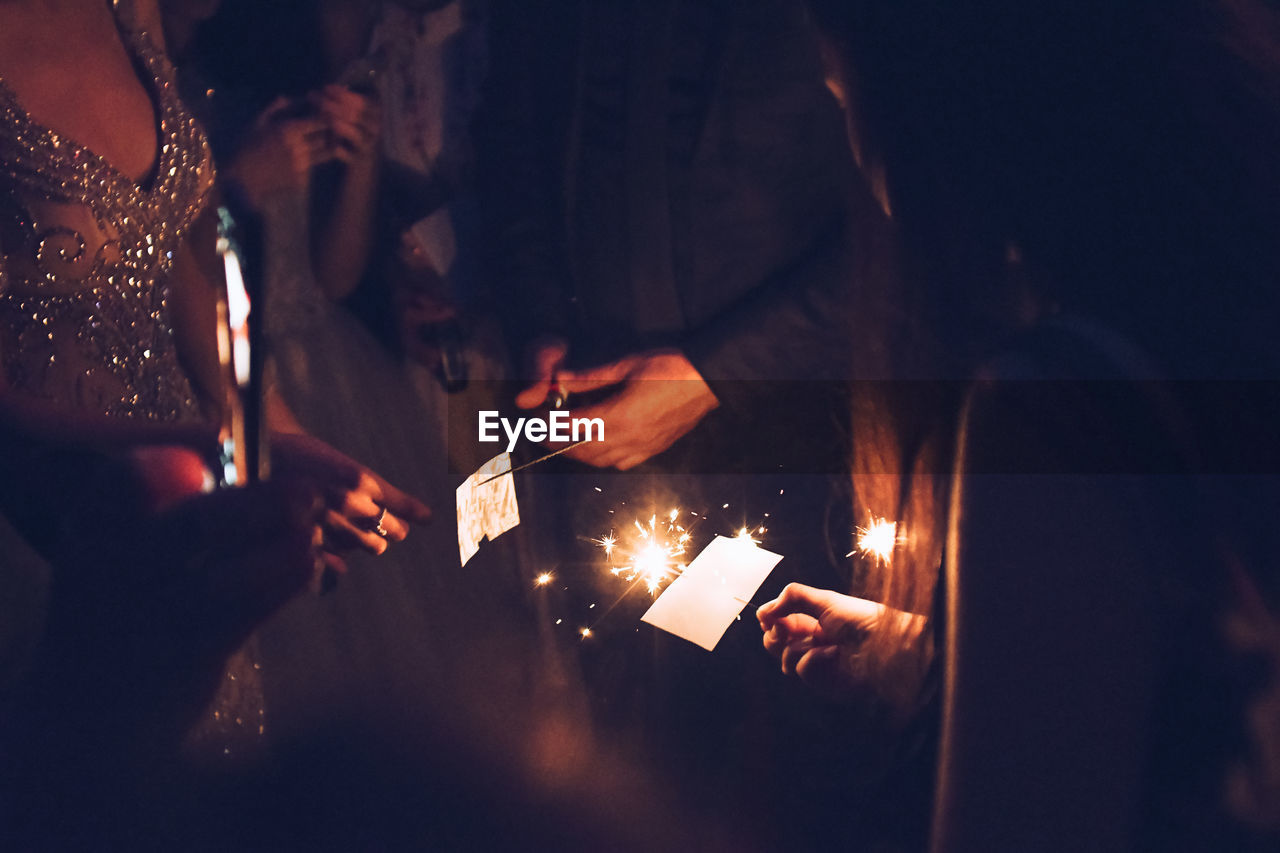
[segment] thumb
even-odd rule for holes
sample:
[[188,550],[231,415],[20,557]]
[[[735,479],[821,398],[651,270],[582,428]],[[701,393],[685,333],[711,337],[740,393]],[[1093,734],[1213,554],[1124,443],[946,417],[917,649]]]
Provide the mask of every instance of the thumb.
[[560,339],[544,339],[533,346],[528,359],[529,366],[533,383],[516,396],[515,401],[518,408],[529,409],[539,406],[547,397],[567,356],[568,345]]
[[533,377],[538,380],[550,380],[562,366],[567,355],[567,346],[562,342],[557,341],[542,345],[533,353],[532,360]]
[[519,409],[532,409],[538,407],[547,397],[551,390],[551,383],[549,378],[539,381],[518,393],[515,398],[515,403]]
[[818,619],[834,605],[840,598],[839,594],[829,590],[824,590],[797,583],[789,583],[776,599],[760,607],[756,613],[762,627],[767,630],[784,617],[795,614],[802,614]]

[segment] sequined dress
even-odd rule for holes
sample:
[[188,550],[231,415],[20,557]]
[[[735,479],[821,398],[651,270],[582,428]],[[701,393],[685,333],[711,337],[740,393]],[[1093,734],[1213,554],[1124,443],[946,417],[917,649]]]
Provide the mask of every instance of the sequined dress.
[[[156,421],[176,421],[198,417],[201,409],[178,357],[170,317],[170,278],[179,247],[206,204],[215,176],[206,135],[179,99],[173,68],[146,33],[131,29],[116,10],[118,28],[155,108],[158,152],[152,175],[142,185],[69,137],[34,120],[0,76],[0,364],[10,388],[69,410]],[[240,754],[256,748],[262,733],[262,697],[258,668],[248,648],[234,656],[211,709],[189,739],[198,756]]]

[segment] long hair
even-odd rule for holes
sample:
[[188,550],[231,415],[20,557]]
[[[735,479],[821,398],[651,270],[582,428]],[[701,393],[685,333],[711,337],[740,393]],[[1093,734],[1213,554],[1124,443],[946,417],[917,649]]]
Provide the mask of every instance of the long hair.
[[[1026,322],[1059,311],[1087,315],[1133,338],[1172,378],[1277,377],[1275,285],[1280,278],[1280,167],[1280,25],[1268,0],[1078,0],[808,0],[847,98],[851,134],[864,169],[886,188],[899,245],[897,274],[857,281],[852,469],[857,516],[898,520],[898,542],[890,559],[864,558],[856,592],[900,609],[928,614],[932,605],[945,525],[946,485],[962,381]],[[883,674],[888,662],[929,652],[928,637],[916,643],[892,625],[871,634],[858,665]]]

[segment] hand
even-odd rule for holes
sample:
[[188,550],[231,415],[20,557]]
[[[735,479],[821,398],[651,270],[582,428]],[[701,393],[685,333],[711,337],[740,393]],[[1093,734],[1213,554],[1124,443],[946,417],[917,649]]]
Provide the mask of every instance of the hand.
[[656,350],[630,356],[615,362],[587,370],[560,372],[560,382],[568,393],[581,393],[620,385],[618,392],[602,402],[574,412],[574,418],[601,418],[605,425],[605,441],[584,444],[565,454],[589,465],[629,470],[665,450],[695,427],[705,415],[720,404],[696,369],[683,354],[673,350]]
[[312,101],[325,122],[335,146],[335,157],[347,163],[372,161],[381,133],[381,113],[378,103],[371,97],[357,93],[344,86],[331,83],[312,96]]
[[199,453],[181,446],[142,446],[89,468],[67,518],[77,532],[63,541],[52,556],[64,581],[57,601],[58,637],[70,661],[116,649],[128,660],[147,654],[191,661],[191,655],[228,655],[260,622],[304,587],[318,563],[312,539],[323,507],[317,489],[309,483],[288,479],[210,493],[212,475]]
[[764,633],[763,644],[770,653],[779,658],[784,673],[796,676],[820,693],[832,699],[850,699],[860,694],[862,686],[849,664],[866,634],[887,615],[918,620],[921,629],[923,620],[870,601],[791,582],[778,598],[757,609],[757,618]]
[[550,337],[540,339],[531,346],[528,361],[533,384],[519,393],[515,399],[516,405],[523,409],[532,409],[541,406],[552,392],[557,390],[558,376],[567,357],[568,345],[563,339]]
[[301,190],[308,185],[312,168],[336,158],[337,152],[328,140],[328,121],[320,116],[286,117],[286,113],[295,107],[294,102],[282,97],[273,102],[258,118],[248,139],[225,171],[228,176],[240,189],[248,203],[256,210],[261,210],[264,200],[276,192]]
[[[354,549],[380,554],[386,552],[390,541],[401,541],[407,536],[410,522],[425,523],[431,519],[431,511],[425,504],[396,488],[376,474],[325,443],[308,435],[289,433],[272,433],[273,476],[294,477],[316,484],[323,498],[324,505],[320,526],[320,538],[325,566],[341,573],[347,569],[340,553]],[[385,537],[376,532],[379,520],[386,533]]]

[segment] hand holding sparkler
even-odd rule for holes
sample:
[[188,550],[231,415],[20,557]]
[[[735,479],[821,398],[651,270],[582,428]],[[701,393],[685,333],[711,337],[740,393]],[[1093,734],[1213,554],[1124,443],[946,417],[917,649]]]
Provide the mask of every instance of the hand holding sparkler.
[[698,371],[681,352],[673,350],[653,350],[627,357],[615,362],[585,370],[559,372],[559,379],[568,393],[582,393],[616,387],[616,392],[603,401],[576,412],[577,417],[602,419],[605,424],[605,441],[587,443],[566,454],[594,467],[615,467],[621,470],[631,469],[668,448],[695,427],[719,402]]
[[770,653],[779,658],[784,673],[797,676],[808,685],[831,699],[851,699],[859,693],[861,686],[849,663],[867,634],[885,619],[908,620],[910,630],[917,635],[924,629],[925,617],[899,611],[871,601],[791,582],[780,596],[757,609],[757,618],[764,633],[763,644]]

